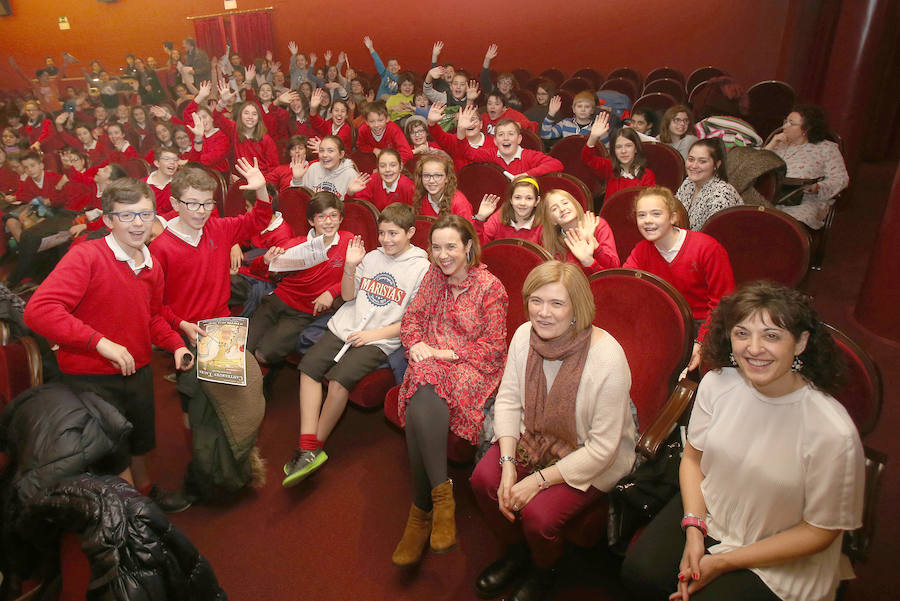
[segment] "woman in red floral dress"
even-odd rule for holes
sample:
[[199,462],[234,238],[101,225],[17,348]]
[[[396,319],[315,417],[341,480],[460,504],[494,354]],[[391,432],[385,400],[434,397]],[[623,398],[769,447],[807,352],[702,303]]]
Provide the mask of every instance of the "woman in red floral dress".
[[452,482],[447,478],[446,430],[476,445],[482,424],[484,402],[494,393],[501,379],[506,357],[506,320],[508,296],[501,282],[480,263],[480,245],[474,228],[469,221],[455,214],[446,214],[433,223],[430,233],[432,265],[403,317],[401,325],[401,342],[408,350],[410,364],[399,393],[399,417],[405,426],[414,497],[406,529],[391,559],[397,566],[407,566],[417,563],[430,537],[431,550],[439,553],[448,551],[455,545],[456,539]]

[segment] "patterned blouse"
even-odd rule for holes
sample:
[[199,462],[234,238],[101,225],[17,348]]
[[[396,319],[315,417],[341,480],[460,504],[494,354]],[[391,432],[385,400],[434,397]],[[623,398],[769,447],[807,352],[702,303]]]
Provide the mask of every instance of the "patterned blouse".
[[399,412],[401,423],[404,427],[407,403],[420,385],[433,384],[437,394],[447,401],[450,412],[450,431],[476,445],[482,424],[484,403],[496,390],[501,379],[506,359],[506,324],[508,297],[503,284],[482,265],[470,269],[462,284],[463,291],[455,300],[446,275],[437,266],[431,266],[414,298],[410,303],[401,322],[401,342],[407,350],[420,341],[435,348],[453,350],[459,358],[456,362],[432,358],[410,363],[399,392]]
[[787,177],[810,179],[825,176],[819,183],[817,192],[804,194],[801,204],[794,206],[779,206],[778,208],[794,217],[814,229],[823,227],[825,217],[834,197],[848,186],[849,178],[843,158],[837,144],[830,141],[824,141],[814,144],[809,142],[799,146],[780,145],[773,150],[787,163]]
[[714,177],[704,185],[695,198],[694,193],[696,189],[695,183],[686,177],[676,194],[676,198],[683,204],[688,214],[690,225],[689,229],[699,231],[712,215],[726,208],[743,204],[742,198],[733,186],[717,177]]

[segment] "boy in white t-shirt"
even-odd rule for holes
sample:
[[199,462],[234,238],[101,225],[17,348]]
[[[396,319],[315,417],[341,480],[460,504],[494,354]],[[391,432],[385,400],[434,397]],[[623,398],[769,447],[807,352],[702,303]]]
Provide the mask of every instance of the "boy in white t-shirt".
[[[403,313],[416,292],[429,266],[427,252],[410,244],[415,231],[415,217],[410,205],[395,203],[385,207],[378,220],[379,248],[366,254],[362,239],[357,236],[348,246],[341,285],[341,294],[345,301],[328,323],[328,330],[304,357],[300,365],[300,436],[298,448],[284,468],[286,476],[282,486],[294,486],[322,465],[328,458],[322,446],[344,411],[350,392],[363,377],[388,361],[388,356],[400,346],[400,324]],[[329,382],[327,395],[323,405],[321,380],[326,377]]]

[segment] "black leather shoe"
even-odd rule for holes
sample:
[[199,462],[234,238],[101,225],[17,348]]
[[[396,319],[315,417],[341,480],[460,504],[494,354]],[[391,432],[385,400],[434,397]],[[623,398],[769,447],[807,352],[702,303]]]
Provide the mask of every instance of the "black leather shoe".
[[526,570],[530,565],[527,550],[524,546],[515,545],[510,547],[504,556],[492,563],[480,573],[476,581],[475,587],[479,595],[489,598],[497,597],[511,586]]
[[555,575],[552,569],[543,569],[535,568],[529,572],[525,579],[512,594],[511,596],[507,597],[507,601],[540,601],[546,598],[553,587],[555,579]]
[[154,485],[149,492],[147,496],[161,509],[168,514],[181,512],[192,506],[192,500],[181,491],[170,491]]

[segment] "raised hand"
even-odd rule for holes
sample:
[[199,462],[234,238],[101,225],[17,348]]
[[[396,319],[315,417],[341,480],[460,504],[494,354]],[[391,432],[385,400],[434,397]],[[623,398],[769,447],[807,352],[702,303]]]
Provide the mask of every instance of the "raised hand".
[[485,194],[480,204],[480,206],[476,216],[479,220],[484,221],[492,215],[496,209],[501,199],[500,196],[492,194]]
[[469,103],[474,103],[477,99],[479,95],[480,91],[480,86],[477,80],[469,80],[466,89],[466,98]]
[[475,126],[480,118],[478,113],[478,109],[473,105],[468,105],[460,111],[458,115],[458,130],[466,130]]
[[219,95],[219,99],[222,104],[227,104],[232,95],[232,92],[229,85],[224,81],[220,81],[217,86]]
[[316,88],[313,92],[310,98],[310,113],[316,113],[323,102],[324,102],[326,94],[321,88]]
[[58,130],[62,128],[63,124],[68,118],[70,114],[66,112],[61,112],[54,120],[55,124],[58,126]]
[[548,116],[553,117],[558,113],[561,108],[562,104],[562,100],[561,96],[557,95],[552,97],[549,103],[548,110]]
[[264,190],[266,186],[266,181],[264,176],[258,166],[258,158],[254,157],[252,165],[246,158],[241,157],[236,161],[235,170],[248,182],[244,185],[240,186],[240,190]]
[[252,65],[246,69],[245,76],[245,82],[252,84],[256,79],[257,73],[255,65]]
[[347,185],[346,197],[351,197],[366,188],[367,185],[371,179],[370,175],[366,173],[360,173]]
[[583,236],[589,238],[595,242],[596,242],[595,232],[600,223],[600,218],[595,215],[592,211],[586,211],[579,222],[578,226]]
[[361,263],[366,254],[365,245],[361,236],[357,235],[349,242],[345,258],[345,269],[349,268],[354,269]]
[[370,52],[374,52],[374,46],[372,41],[370,37],[366,35],[363,39],[363,42],[365,46]]
[[171,119],[171,115],[169,114],[167,110],[159,106],[154,105],[149,108],[151,114],[158,119],[167,121]]
[[444,45],[442,41],[438,41],[434,43],[432,53],[432,61],[437,63],[437,60],[442,51]]
[[288,48],[292,56],[298,54],[298,46],[296,42],[291,40],[288,44]]
[[330,61],[332,57],[332,51],[329,49],[324,52],[323,57],[324,55],[325,64],[328,65],[330,64]]
[[497,44],[493,43],[489,45],[489,46],[485,54],[485,62],[488,63],[495,58],[498,54],[498,48]]
[[445,68],[441,66],[438,66],[433,68],[428,71],[428,75],[432,80],[439,79],[443,76],[445,72]]
[[204,127],[201,120],[199,114],[195,113],[193,115],[193,125],[186,123],[185,125],[194,137],[195,142],[199,142],[203,139],[204,131]]
[[276,101],[281,104],[288,105],[292,102],[299,99],[299,94],[295,91],[291,90],[287,90],[281,94],[277,97]]
[[201,105],[210,95],[212,91],[212,83],[207,80],[201,83],[195,96],[194,100],[196,104]]
[[274,246],[269,248],[263,256],[263,261],[266,265],[270,265],[274,259],[286,252],[285,248]]
[[321,138],[317,137],[314,137],[307,140],[307,149],[313,153],[318,154],[319,146],[321,142]]
[[309,63],[310,67],[314,66],[316,62],[318,57],[315,53],[309,53]]
[[609,113],[605,111],[601,111],[595,118],[590,130],[589,141],[589,145],[591,145],[598,140],[604,138],[608,133],[610,128],[609,125]]
[[589,266],[593,263],[593,252],[594,248],[590,240],[596,241],[593,236],[586,238],[578,227],[566,230],[564,237],[565,244],[582,265]]
[[304,159],[292,158],[290,165],[293,179],[298,180],[302,179],[309,167],[309,163]]
[[444,110],[447,104],[439,101],[432,104],[429,110],[426,120],[428,125],[432,125],[436,124],[441,121],[444,116]]

